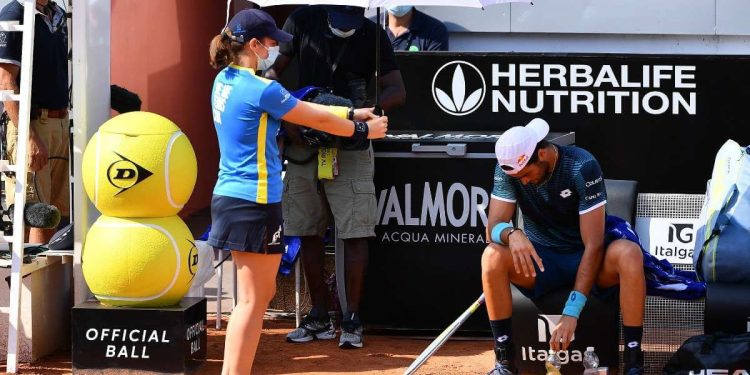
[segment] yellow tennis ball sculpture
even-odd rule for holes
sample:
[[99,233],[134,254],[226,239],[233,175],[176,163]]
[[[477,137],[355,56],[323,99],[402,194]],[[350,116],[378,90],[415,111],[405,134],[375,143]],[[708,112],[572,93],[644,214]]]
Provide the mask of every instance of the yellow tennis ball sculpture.
[[197,176],[197,161],[192,145],[188,139],[173,122],[162,116],[147,112],[129,112],[115,117],[104,123],[90,141],[84,153],[82,163],[82,175],[85,189],[89,197],[99,211],[104,215],[118,217],[162,217],[175,215],[181,210],[193,191]]
[[158,218],[118,218],[101,216],[89,230],[82,255],[82,268],[84,277],[91,291],[100,302],[106,305],[140,307],[158,307],[176,305],[189,290],[198,262],[198,257],[191,233],[183,221],[177,216]]

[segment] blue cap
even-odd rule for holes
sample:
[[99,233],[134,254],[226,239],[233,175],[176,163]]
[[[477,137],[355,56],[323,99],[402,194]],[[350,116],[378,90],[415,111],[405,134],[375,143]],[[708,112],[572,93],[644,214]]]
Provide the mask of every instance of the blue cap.
[[263,37],[268,37],[279,42],[289,42],[293,39],[292,35],[281,30],[277,27],[274,19],[267,13],[258,9],[246,9],[236,13],[227,26],[231,34],[233,40],[243,44],[255,38],[259,39]]
[[324,7],[328,14],[328,21],[331,26],[338,29],[346,31],[360,28],[364,20],[364,15],[365,9],[361,7],[351,6],[329,5]]

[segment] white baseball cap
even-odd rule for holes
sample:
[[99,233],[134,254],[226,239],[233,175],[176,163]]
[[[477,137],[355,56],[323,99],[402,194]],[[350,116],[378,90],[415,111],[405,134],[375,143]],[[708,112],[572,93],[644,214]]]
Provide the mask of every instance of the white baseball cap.
[[516,126],[504,132],[497,141],[495,147],[495,153],[501,168],[506,174],[513,174],[517,173],[524,168],[532,157],[537,144],[546,137],[549,132],[549,125],[544,119],[536,118],[529,122],[526,126]]

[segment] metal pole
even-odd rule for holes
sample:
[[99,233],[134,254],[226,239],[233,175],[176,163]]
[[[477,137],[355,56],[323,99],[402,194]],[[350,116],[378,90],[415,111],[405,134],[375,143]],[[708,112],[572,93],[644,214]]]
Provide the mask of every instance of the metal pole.
[[301,322],[301,290],[300,292],[301,286],[301,260],[298,259],[295,263],[295,320],[296,322],[295,327],[299,327]]
[[[22,58],[20,76],[20,94],[18,98],[19,105],[18,130],[17,154],[15,169],[16,175],[14,203],[16,207],[25,207],[26,199],[26,177],[28,169],[28,137],[30,130],[30,109],[35,21],[36,1],[23,0],[24,11],[22,33]],[[21,270],[23,262],[25,229],[24,209],[15,209],[13,216],[13,230],[11,266],[10,304],[8,334],[7,373],[17,373],[18,334],[20,326],[21,290]]]
[[380,108],[380,96],[379,94],[380,90],[379,86],[380,70],[380,56],[381,40],[380,33],[382,28],[380,23],[381,15],[380,7],[376,7],[376,15],[377,25],[375,34],[376,40],[376,51],[375,56],[376,60],[375,65],[375,108],[378,109]]
[[221,329],[222,323],[221,324],[222,312],[222,297],[223,267],[223,263],[221,257],[223,251],[215,250],[215,253],[218,254],[218,261],[221,262],[218,267],[217,278],[218,276],[217,286],[216,305],[217,303],[216,312],[216,324],[215,326],[217,330]]

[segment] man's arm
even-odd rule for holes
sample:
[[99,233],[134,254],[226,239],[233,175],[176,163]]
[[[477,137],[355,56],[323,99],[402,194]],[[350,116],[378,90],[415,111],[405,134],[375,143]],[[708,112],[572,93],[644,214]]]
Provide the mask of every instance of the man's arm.
[[292,41],[285,43],[279,43],[280,54],[272,66],[264,72],[264,77],[270,79],[278,81],[291,61],[295,56],[299,48],[298,41],[299,35],[298,24],[296,20],[297,16],[297,12],[293,12],[286,20],[282,28],[282,30],[294,36]]
[[580,228],[582,240],[584,244],[584,252],[578,269],[574,286],[574,290],[586,295],[590,293],[602,264],[604,250],[605,208],[603,206],[580,216]]
[[[48,163],[48,152],[47,147],[42,141],[36,133],[33,127],[30,127],[28,154],[28,160],[30,171],[37,171],[43,168]],[[7,63],[0,63],[0,90],[10,90],[15,93],[18,93],[17,79],[20,71],[20,67],[16,65]],[[7,112],[12,123],[8,126],[18,126],[19,112],[19,106],[17,101],[3,101],[5,110]]]
[[566,304],[561,318],[552,335],[550,345],[553,350],[566,350],[576,329],[578,317],[594,284],[601,266],[604,253],[604,244],[606,191],[600,166],[593,157],[580,168],[580,174],[575,178],[576,188],[579,198],[579,224],[581,237],[584,247],[584,251],[579,265],[573,290]]
[[[18,93],[19,89],[17,83],[18,76],[20,71],[20,67],[16,65],[8,63],[0,63],[0,90],[6,90]],[[8,114],[15,127],[18,123],[18,115],[19,107],[17,101],[9,100],[3,102],[5,110]]]
[[402,77],[399,70],[393,70],[379,78],[380,98],[380,106],[386,111],[402,106],[406,100],[406,92]]
[[280,54],[274,63],[271,68],[267,69],[264,73],[264,77],[270,79],[278,81],[281,76],[291,61],[291,57],[287,56],[283,54]]
[[[577,292],[585,296],[589,294],[593,286],[602,263],[604,248],[605,210],[604,205],[580,216],[580,226],[581,234],[584,245],[584,252],[577,273],[573,291],[566,304],[566,308],[573,298],[573,294]],[[577,326],[577,322],[578,318],[564,313],[554,330],[551,338],[550,345],[553,350],[567,350]],[[580,301],[578,303],[585,303],[585,297],[584,302]]]
[[[486,242],[491,242],[491,230],[496,225],[503,222],[509,222],[512,218],[516,209],[516,204],[510,202],[494,199],[490,199],[489,209],[487,218],[486,237]],[[502,237],[505,243],[508,243],[507,233],[504,233]]]

